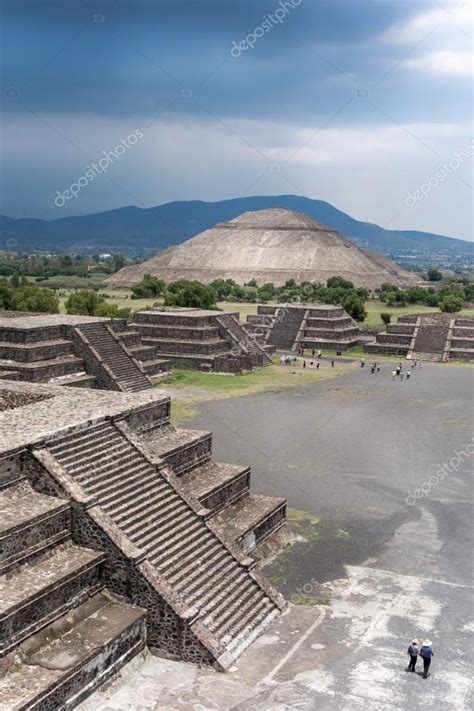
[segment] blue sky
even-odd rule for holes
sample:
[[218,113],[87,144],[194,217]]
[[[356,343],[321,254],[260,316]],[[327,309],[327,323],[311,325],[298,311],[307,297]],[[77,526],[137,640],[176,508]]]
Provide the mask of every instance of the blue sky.
[[[131,204],[148,207],[174,200],[194,199],[215,200],[247,195],[294,193],[325,200],[356,217],[395,229],[418,229],[472,239],[472,32],[470,3],[428,0],[192,0],[112,0],[98,4],[85,0],[42,1],[3,0],[2,131],[3,164],[0,211],[11,216],[53,218],[100,211]],[[58,208],[54,198],[83,176],[87,168],[138,130],[143,136]],[[426,185],[426,196],[412,201],[407,197]]]

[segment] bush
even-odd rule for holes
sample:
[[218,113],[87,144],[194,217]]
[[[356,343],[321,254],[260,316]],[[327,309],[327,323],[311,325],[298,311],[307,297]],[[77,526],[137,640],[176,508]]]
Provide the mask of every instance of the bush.
[[42,288],[35,285],[25,285],[13,290],[11,309],[21,311],[29,311],[45,313],[59,313],[59,303],[52,290],[46,288]]
[[356,294],[352,292],[347,294],[342,300],[342,305],[345,310],[351,317],[360,322],[363,322],[367,316],[367,312],[364,307],[364,303]]
[[462,309],[463,303],[462,298],[454,294],[450,294],[452,295],[447,295],[442,298],[439,303],[439,307],[442,312],[453,313],[458,312]]
[[435,268],[430,268],[427,273],[428,280],[433,282],[437,281],[441,281],[443,277],[441,271]]
[[215,293],[212,287],[200,283],[196,281],[191,281],[181,280],[178,287],[176,282],[170,286],[174,287],[173,290],[168,290],[165,296],[165,305],[184,307],[191,307],[205,309],[209,309],[216,308],[215,299]]
[[381,319],[385,325],[386,326],[390,324],[391,322],[391,320],[392,314],[387,312],[381,312],[380,315]]
[[154,277],[149,274],[145,274],[142,281],[132,286],[132,292],[131,299],[145,298],[149,298],[161,296],[165,289],[165,282],[161,279]]

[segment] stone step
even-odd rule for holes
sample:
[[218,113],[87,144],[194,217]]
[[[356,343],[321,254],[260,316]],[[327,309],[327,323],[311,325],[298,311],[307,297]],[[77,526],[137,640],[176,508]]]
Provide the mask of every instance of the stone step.
[[222,463],[216,463],[209,461],[180,476],[180,482],[191,496],[195,498],[205,507],[214,512],[235,501],[249,491],[250,483],[250,467],[238,466]]
[[[162,526],[163,520],[162,514],[164,510],[164,500],[171,505],[181,501],[179,497],[168,493],[167,497],[163,496],[158,499],[152,499],[151,495],[148,508],[141,506],[137,515],[136,508],[133,509],[134,515],[128,517],[124,523],[124,529],[130,538],[145,537],[150,530],[157,532],[157,524],[160,523],[160,535],[163,535],[165,526]],[[180,519],[184,520],[184,514],[180,516],[172,517],[171,526],[174,530],[179,527]]]
[[182,565],[184,561],[188,560],[190,556],[194,556],[197,549],[208,540],[211,540],[213,545],[219,545],[210,532],[204,525],[195,536],[189,541],[187,535],[184,541],[185,552],[180,548],[178,553],[170,556],[169,551],[162,557],[159,546],[157,551],[149,554],[152,561],[162,573],[167,576],[172,574],[173,569]]
[[120,504],[113,509],[113,515],[118,524],[123,527],[128,519],[129,512],[133,512],[135,509],[135,505],[138,508],[151,497],[157,484],[157,478],[156,476],[152,478],[150,477],[147,484],[141,483],[140,491],[137,495],[136,491],[132,497],[133,503],[126,497],[122,497]]
[[145,537],[144,539],[140,538],[139,546],[148,550],[150,555],[157,559],[163,561],[169,557],[173,559],[180,555],[183,548],[189,549],[190,544],[194,546],[198,539],[201,540],[209,535],[207,529],[202,525],[202,521],[198,517],[193,518],[190,511],[188,517],[183,516],[178,524],[168,531],[166,535],[156,535],[156,529],[152,528]]
[[[76,447],[67,449],[67,453],[62,453],[58,452],[55,456],[65,466],[72,469],[73,465],[76,463],[81,466],[86,466],[91,460],[95,459],[97,455],[91,452],[91,448],[90,441],[85,441]],[[106,446],[107,456],[113,456],[113,452],[124,448],[123,441],[119,436],[107,440],[106,433],[96,439],[98,440],[93,445],[96,452]]]
[[238,500],[235,504],[223,509],[211,520],[224,531],[226,537],[240,543],[249,533],[254,532],[256,537],[256,545],[259,545],[283,525],[285,517],[286,500],[282,498],[270,497],[252,494],[247,494]]
[[84,373],[84,364],[82,359],[72,355],[57,358],[26,363],[0,360],[0,370],[13,370],[21,373],[21,379],[30,382],[46,382],[52,378],[68,375],[74,373]]
[[134,500],[133,510],[130,508],[120,516],[115,516],[116,522],[124,520],[124,524],[126,524],[128,533],[133,532],[135,525],[140,525],[143,519],[148,517],[156,505],[162,505],[164,501],[173,496],[168,487],[164,488],[159,488],[159,481],[150,493]]
[[[201,585],[203,572],[207,566],[214,567],[223,556],[227,562],[233,566],[234,560],[223,546],[216,547],[210,538],[209,541],[198,551],[197,555],[192,557],[187,565],[183,565],[179,568],[167,576],[171,584],[179,590],[189,586],[191,597],[193,588]],[[190,584],[195,580],[194,586]],[[195,581],[199,580],[199,583]]]
[[100,565],[105,557],[103,553],[71,545],[57,548],[53,555],[49,555],[37,561],[32,565],[26,565],[15,571],[10,578],[0,578],[0,655],[5,653],[24,639],[55,619],[77,604],[78,599],[97,591],[102,585],[100,581]]
[[70,511],[69,502],[34,492],[28,484],[23,483],[17,486],[0,491],[0,574],[10,572],[13,568],[23,564],[26,560],[30,563],[41,554],[69,538],[70,532]]
[[0,341],[0,358],[22,362],[31,362],[45,360],[52,357],[56,358],[60,356],[72,355],[72,342],[63,338],[51,339],[51,340],[22,343],[11,341]]
[[77,373],[69,376],[65,376],[57,379],[56,381],[55,379],[48,381],[52,384],[56,384],[70,387],[87,388],[95,388],[96,380],[95,376],[84,373]]
[[155,359],[142,361],[142,366],[145,372],[149,375],[156,375],[169,372],[171,369],[171,361],[160,358]]
[[[236,573],[235,561],[229,557],[227,551],[223,548],[214,548],[208,556],[203,559],[201,551],[198,558],[192,568],[189,566],[177,582],[174,583],[178,592],[186,588],[186,594],[191,605],[199,600],[200,604],[204,605],[210,596],[214,596],[216,589],[216,582],[223,579],[230,580],[230,576]],[[202,560],[205,561],[207,570],[212,570],[212,575],[209,575],[202,581]]]
[[140,540],[140,544],[147,544],[150,537],[156,538],[158,535],[162,540],[170,531],[174,532],[183,523],[189,524],[189,512],[186,510],[177,513],[178,509],[182,509],[182,502],[180,498],[170,495],[163,504],[163,500],[158,501],[148,512],[145,520],[141,519],[134,525],[130,527],[128,518],[124,523],[123,527],[128,536],[135,541]]
[[146,470],[146,466],[143,462],[137,461],[127,462],[125,456],[119,466],[102,474],[101,478],[97,481],[93,480],[89,480],[86,485],[85,480],[79,483],[94,497],[100,494],[102,501],[104,496],[108,496],[117,490],[121,488],[124,483],[128,484],[141,477]]
[[145,470],[142,474],[142,479],[138,478],[131,482],[129,482],[116,492],[109,496],[100,496],[100,504],[107,512],[111,516],[125,504],[130,504],[130,502],[136,499],[139,493],[136,489],[139,483],[141,492],[147,485],[153,486],[156,481],[156,473],[152,468],[148,471]]
[[105,420],[100,421],[89,425],[85,428],[74,430],[48,443],[48,449],[55,455],[61,452],[65,447],[72,446],[76,447],[79,444],[84,441],[93,441],[95,437],[106,431],[111,435],[109,421]]
[[248,645],[248,639],[252,632],[262,625],[267,624],[278,616],[278,611],[274,605],[266,598],[262,598],[256,605],[250,607],[240,616],[236,620],[234,625],[228,629],[222,641],[226,645],[228,652],[232,652],[237,646],[242,644],[246,637]]
[[148,470],[144,468],[139,470],[131,477],[121,481],[118,485],[106,490],[106,495],[102,492],[97,494],[101,506],[105,508],[109,514],[114,511],[116,506],[137,495],[137,488],[152,481],[156,478],[156,474],[154,470]]
[[22,644],[22,655],[17,659],[12,671],[6,673],[0,680],[0,708],[11,711],[24,711],[73,708],[115,674],[131,659],[146,646],[146,612],[135,606],[116,601],[102,593],[98,593],[72,611],[66,614]]
[[219,354],[230,351],[232,347],[232,343],[227,340],[219,338],[214,338],[206,340],[192,341],[194,340],[180,340],[164,338],[151,338],[147,337],[145,342],[149,345],[153,345],[156,349],[156,353],[160,355],[164,353],[177,355],[184,354],[194,355],[194,353],[198,354],[211,355]]
[[[234,598],[230,596],[239,587],[239,594],[243,595],[245,591],[245,585],[251,580],[244,570],[234,564],[231,568],[227,569],[227,573],[224,577],[225,568],[223,567],[220,571],[213,573],[211,578],[213,585],[206,590],[203,595],[199,597],[200,607],[200,611],[203,616],[212,615],[213,611],[230,599]],[[216,581],[224,580],[224,585],[220,587],[220,592],[216,594]],[[222,615],[221,623],[224,619]],[[208,625],[211,629],[213,625]]]
[[152,451],[153,455],[158,457],[173,469],[174,473],[179,476],[210,460],[212,453],[212,434],[208,432],[192,430],[185,430],[168,426],[162,428],[156,432],[153,438],[147,439],[146,447]]
[[215,605],[211,606],[211,610],[203,618],[204,623],[214,632],[218,631],[222,635],[238,621],[246,611],[252,609],[255,611],[255,605],[265,599],[260,588],[247,576],[242,576],[243,580],[237,579],[229,589],[227,595]]

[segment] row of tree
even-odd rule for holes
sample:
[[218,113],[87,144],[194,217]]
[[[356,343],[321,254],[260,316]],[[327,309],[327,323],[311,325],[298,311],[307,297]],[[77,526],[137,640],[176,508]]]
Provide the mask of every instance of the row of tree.
[[123,254],[119,253],[105,257],[98,255],[87,256],[83,255],[43,255],[37,254],[21,255],[14,255],[0,254],[0,276],[11,277],[19,282],[22,276],[35,277],[37,281],[56,276],[67,276],[88,277],[92,271],[98,271],[111,275],[131,262]]

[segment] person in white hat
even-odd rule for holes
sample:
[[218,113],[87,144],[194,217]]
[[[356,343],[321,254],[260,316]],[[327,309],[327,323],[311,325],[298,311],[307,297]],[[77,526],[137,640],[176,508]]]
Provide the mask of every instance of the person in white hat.
[[415,672],[416,662],[417,664],[417,659],[420,649],[419,644],[419,640],[415,638],[411,643],[408,648],[407,653],[409,655],[410,659],[409,665],[406,671]]
[[423,643],[419,653],[423,660],[424,667],[423,672],[423,678],[426,679],[428,675],[428,671],[431,663],[431,659],[434,654],[432,647],[432,642],[426,638]]

